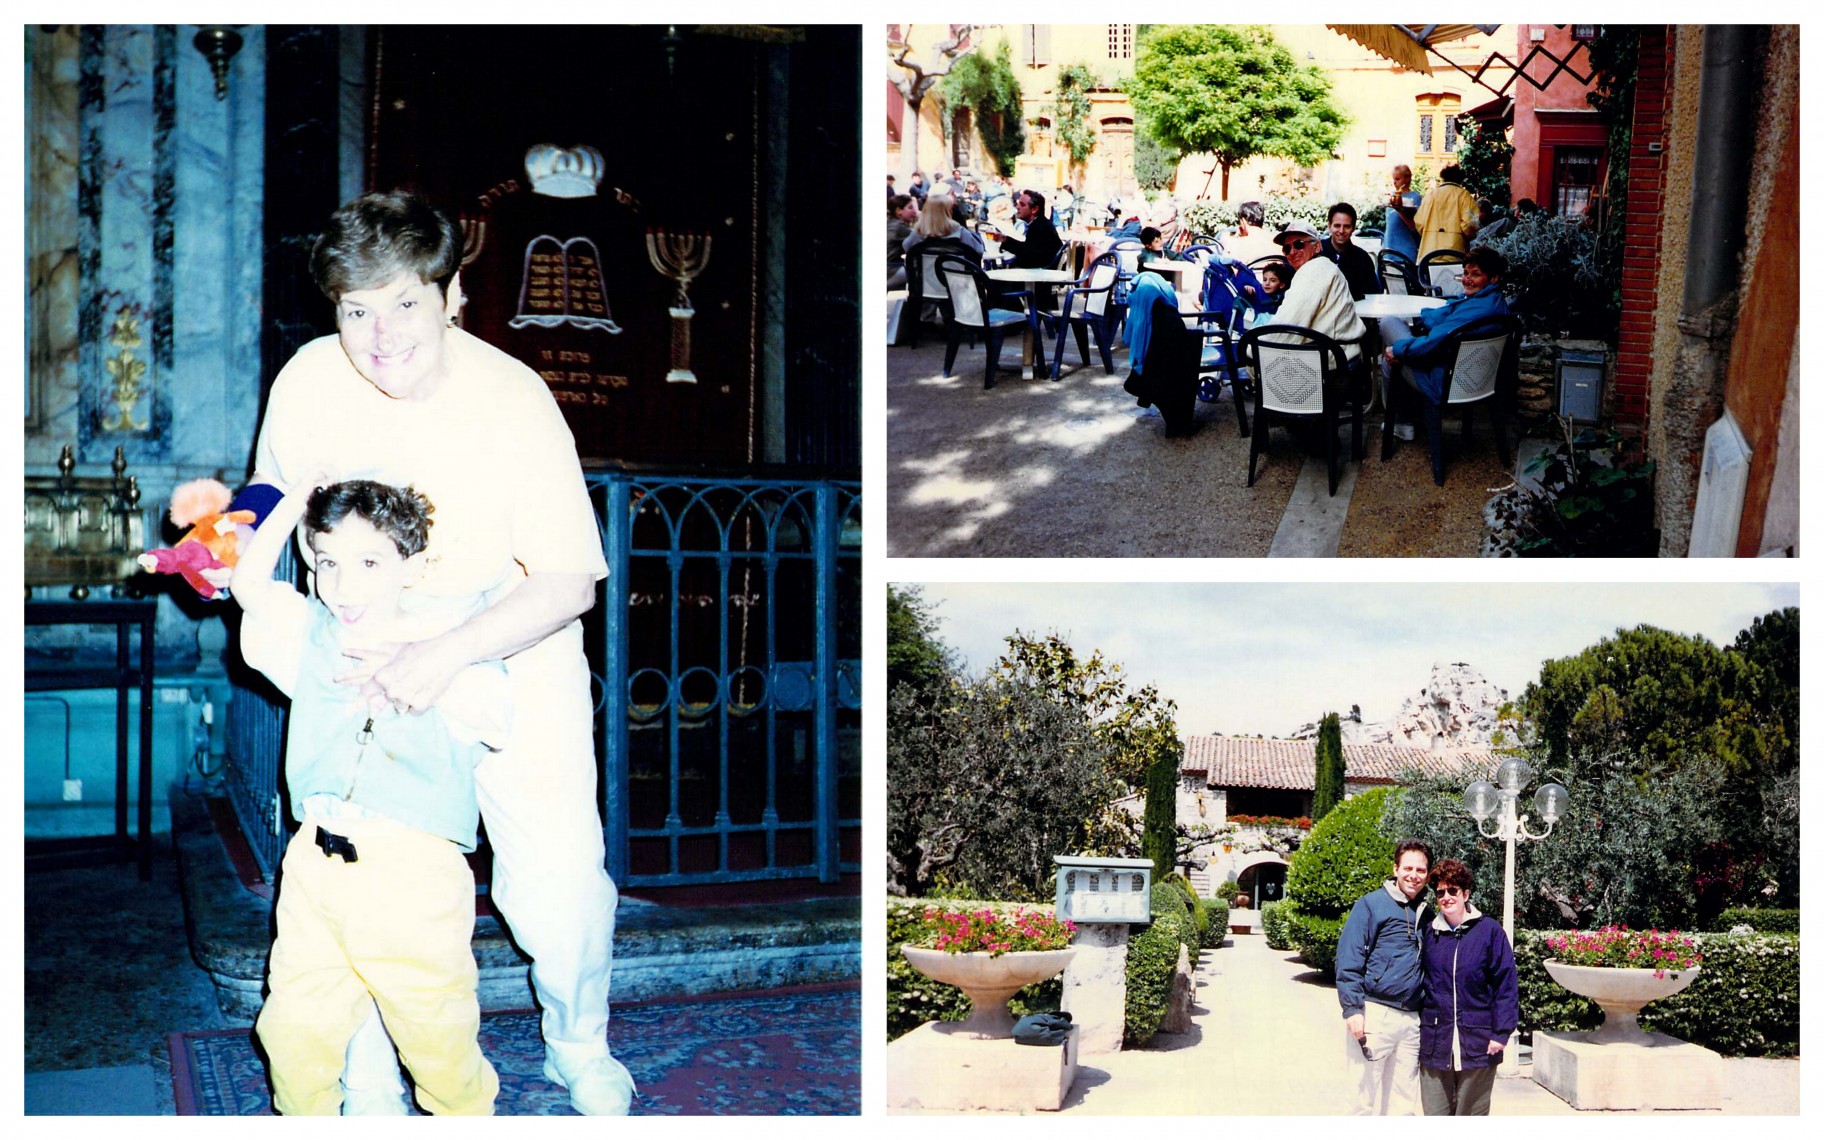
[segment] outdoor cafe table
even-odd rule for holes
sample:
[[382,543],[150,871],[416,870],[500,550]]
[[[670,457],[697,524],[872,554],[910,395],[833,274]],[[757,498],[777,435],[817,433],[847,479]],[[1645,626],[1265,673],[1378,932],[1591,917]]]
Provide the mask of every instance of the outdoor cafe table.
[[1366,326],[1364,341],[1365,356],[1370,360],[1381,355],[1383,348],[1379,333],[1379,320],[1384,317],[1393,317],[1411,321],[1430,310],[1444,307],[1448,302],[1444,299],[1419,295],[1393,294],[1372,294],[1354,302],[1356,312]]
[[1409,320],[1422,315],[1425,311],[1447,305],[1447,300],[1419,295],[1389,294],[1372,294],[1354,302],[1357,315],[1366,322],[1376,321],[1384,317],[1394,317]]
[[[1032,286],[1033,296],[1029,302],[1037,306],[1040,296],[1040,290],[1074,282],[1078,277],[1065,270],[1026,268],[1005,268],[985,271],[991,281],[1013,285]],[[1033,323],[1029,321],[1025,326],[1022,337],[1022,379],[1032,379],[1034,375]]]
[[1181,312],[1199,312],[1199,287],[1205,266],[1199,262],[1187,260],[1155,260],[1143,267],[1142,271],[1156,271],[1176,278],[1175,290],[1178,297],[1178,305]]

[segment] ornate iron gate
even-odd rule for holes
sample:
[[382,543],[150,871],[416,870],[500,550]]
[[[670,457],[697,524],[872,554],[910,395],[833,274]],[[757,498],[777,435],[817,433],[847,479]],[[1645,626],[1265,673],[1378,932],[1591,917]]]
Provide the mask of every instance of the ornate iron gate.
[[602,688],[601,723],[609,868],[619,883],[653,885],[812,877],[828,882],[860,866],[860,499],[858,483],[836,481],[678,478],[611,473],[591,477],[603,512],[610,573],[604,607],[603,677],[621,679]]

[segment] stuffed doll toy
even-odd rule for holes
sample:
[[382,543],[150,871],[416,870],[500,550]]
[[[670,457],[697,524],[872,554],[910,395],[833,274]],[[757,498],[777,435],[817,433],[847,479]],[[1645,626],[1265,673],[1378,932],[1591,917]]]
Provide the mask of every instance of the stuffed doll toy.
[[237,564],[240,541],[237,527],[256,525],[265,513],[256,509],[232,509],[239,505],[227,487],[217,480],[204,478],[180,485],[173,490],[169,515],[175,524],[189,528],[173,547],[149,550],[137,559],[147,572],[180,574],[204,600],[214,600],[227,592],[217,590],[201,574],[202,570],[232,568]]

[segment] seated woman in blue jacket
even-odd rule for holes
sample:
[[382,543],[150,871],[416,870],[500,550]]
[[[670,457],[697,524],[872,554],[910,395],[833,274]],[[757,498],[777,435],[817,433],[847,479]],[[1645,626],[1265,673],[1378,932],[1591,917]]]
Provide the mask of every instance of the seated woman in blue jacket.
[[1517,972],[1511,946],[1503,927],[1470,904],[1474,875],[1460,860],[1440,859],[1431,876],[1437,916],[1424,928],[1421,941],[1425,987],[1420,1012],[1420,1093],[1424,1116],[1488,1115],[1494,1080],[1505,1047],[1518,1022]]
[[[1484,319],[1513,314],[1498,286],[1507,269],[1506,257],[1492,248],[1477,246],[1467,253],[1462,277],[1463,295],[1425,313],[1426,335],[1414,336],[1407,320],[1387,316],[1380,321],[1381,340],[1385,345],[1383,371],[1383,398],[1388,397],[1399,373],[1399,364],[1408,365],[1409,384],[1434,403],[1443,398],[1444,364],[1438,353],[1448,334]],[[1414,438],[1410,424],[1398,424],[1394,432],[1401,440]]]

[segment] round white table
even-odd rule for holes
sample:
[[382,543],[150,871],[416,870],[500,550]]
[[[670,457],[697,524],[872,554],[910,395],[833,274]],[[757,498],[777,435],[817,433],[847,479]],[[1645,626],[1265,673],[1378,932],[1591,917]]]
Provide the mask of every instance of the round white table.
[[[1058,285],[1074,283],[1078,277],[1066,270],[1035,268],[1006,268],[986,271],[985,275],[992,281],[1009,284],[1034,286],[1031,303],[1037,304],[1039,286],[1048,289]],[[1032,322],[1028,322],[1024,327],[1022,337],[1021,373],[1023,379],[1034,379],[1034,351]]]
[[1443,307],[1448,303],[1444,299],[1417,295],[1389,294],[1372,294],[1354,302],[1357,315],[1365,320],[1377,320],[1384,317],[1395,317],[1409,320],[1422,314],[1428,310]]
[[1180,311],[1194,312],[1199,310],[1199,288],[1205,266],[1199,262],[1187,260],[1156,260],[1141,268],[1141,272],[1158,272],[1176,279],[1175,290]]

